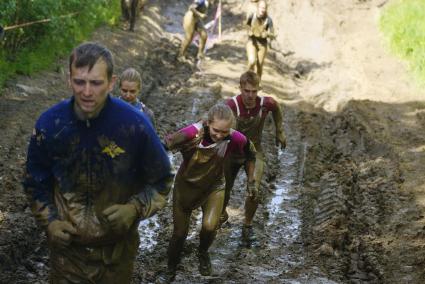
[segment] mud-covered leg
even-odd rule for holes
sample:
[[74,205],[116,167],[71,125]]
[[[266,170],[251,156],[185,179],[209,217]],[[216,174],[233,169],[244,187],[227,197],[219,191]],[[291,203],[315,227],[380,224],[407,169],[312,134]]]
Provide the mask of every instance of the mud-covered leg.
[[261,180],[263,175],[264,169],[264,156],[262,152],[257,152],[256,157],[254,179],[255,177],[255,185],[258,189],[259,195],[256,199],[249,196],[246,197],[245,202],[245,217],[244,224],[242,230],[242,236],[243,240],[249,244],[256,239],[254,233],[252,226],[252,222],[259,204],[261,199],[260,188]]
[[187,13],[184,18],[183,23],[183,28],[185,33],[185,37],[183,41],[182,42],[179,54],[179,57],[183,57],[185,54],[193,38],[195,30],[195,20],[192,14],[191,13]]
[[254,71],[256,65],[257,59],[257,50],[252,40],[248,40],[246,47],[248,66],[247,64],[248,70]]
[[134,28],[136,20],[138,14],[139,4],[139,0],[131,0],[130,7],[130,26],[129,30],[132,31],[134,31]]
[[174,228],[172,237],[170,241],[170,245],[168,251],[168,264],[169,268],[175,269],[178,264],[180,260],[181,254],[185,240],[188,234],[191,211],[185,211],[179,206],[173,206],[173,216]]
[[187,211],[182,208],[174,195],[173,208],[173,219],[174,227],[172,236],[169,243],[168,256],[167,271],[160,274],[155,283],[169,283],[174,280],[176,273],[178,263],[179,264],[185,241],[188,233],[191,211]]
[[219,218],[223,207],[224,197],[224,190],[212,192],[206,202],[202,207],[203,214],[202,225],[202,229],[200,235],[199,258],[199,270],[202,276],[211,275],[211,264],[209,255],[208,250],[215,238],[219,222]]
[[257,74],[260,80],[262,76],[264,63],[266,57],[267,51],[267,44],[258,44],[258,52],[257,57],[258,55],[257,66]]
[[205,49],[206,43],[208,37],[207,33],[205,29],[200,29],[199,33],[200,37],[198,52],[197,57],[198,59],[202,59],[204,56]]
[[230,199],[232,188],[233,190],[234,183],[238,173],[242,164],[236,162],[230,159],[229,159],[225,162],[224,167],[224,171],[226,183],[224,201],[222,213],[220,219],[220,224],[222,224],[226,222],[228,218],[228,214],[226,210],[228,204]]
[[121,0],[121,9],[122,17],[124,21],[129,21],[130,17],[130,16],[127,3],[129,1],[123,0]]

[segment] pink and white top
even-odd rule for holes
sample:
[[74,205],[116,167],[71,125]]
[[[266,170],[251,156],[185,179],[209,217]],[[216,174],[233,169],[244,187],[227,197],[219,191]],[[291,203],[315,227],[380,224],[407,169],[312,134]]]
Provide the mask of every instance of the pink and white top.
[[[230,154],[244,154],[248,141],[246,137],[240,132],[232,129],[230,135],[224,139],[229,141],[225,152],[223,156],[227,156]],[[182,134],[185,138],[186,142],[193,140],[199,137],[201,131],[204,126],[202,122],[197,122],[199,123],[192,124],[186,127],[179,130],[178,132]],[[201,140],[198,147],[203,148],[214,146],[216,143],[211,140],[208,135],[204,135]]]
[[270,112],[274,112],[277,108],[277,103],[272,97],[266,96],[258,96],[256,99],[256,106],[252,109],[247,109],[243,103],[241,94],[233,97],[227,101],[227,105],[230,107],[237,117],[247,118],[256,116],[260,113],[260,117],[264,117]]

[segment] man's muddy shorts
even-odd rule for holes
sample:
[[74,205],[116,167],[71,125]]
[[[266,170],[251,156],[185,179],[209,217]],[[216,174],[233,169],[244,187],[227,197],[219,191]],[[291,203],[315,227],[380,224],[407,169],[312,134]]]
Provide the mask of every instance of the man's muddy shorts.
[[117,283],[118,278],[120,284],[126,284],[131,282],[133,271],[134,261],[137,253],[139,242],[138,234],[133,233],[130,237],[113,245],[101,246],[85,246],[72,244],[65,248],[60,248],[51,246],[50,251],[50,265],[51,267],[49,283],[55,284],[76,283],[93,283],[112,284]]

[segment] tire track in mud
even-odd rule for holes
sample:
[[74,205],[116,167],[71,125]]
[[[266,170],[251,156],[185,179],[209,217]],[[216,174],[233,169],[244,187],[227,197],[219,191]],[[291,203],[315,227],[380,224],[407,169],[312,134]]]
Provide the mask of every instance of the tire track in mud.
[[[423,215],[409,192],[403,190],[404,175],[401,166],[402,161],[399,153],[388,141],[388,127],[372,128],[367,118],[369,108],[375,109],[374,103],[366,102],[351,102],[340,113],[332,114],[310,109],[300,113],[300,127],[308,137],[310,147],[307,148],[305,187],[302,195],[303,205],[303,238],[312,261],[317,263],[337,281],[353,283],[422,283],[424,272],[420,255],[425,247],[416,241],[422,230],[421,220]],[[320,125],[327,125],[324,129],[309,123],[313,119]],[[378,119],[372,123],[382,123]],[[401,247],[399,242],[406,242]]]

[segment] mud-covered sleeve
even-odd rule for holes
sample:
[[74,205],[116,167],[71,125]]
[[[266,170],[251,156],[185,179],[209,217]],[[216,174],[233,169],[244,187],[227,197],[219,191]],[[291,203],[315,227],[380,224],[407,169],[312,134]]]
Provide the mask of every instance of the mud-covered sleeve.
[[282,109],[278,103],[271,97],[265,97],[265,104],[264,104],[267,109],[272,112],[273,119],[275,124],[276,132],[277,133],[284,133],[283,126],[283,114]]
[[270,39],[274,39],[276,38],[276,34],[274,33],[273,20],[269,17],[267,17],[266,35],[266,37]]
[[244,147],[244,152],[246,157],[248,161],[255,161],[256,159],[256,150],[254,145],[252,141],[248,139],[247,138],[247,142]]
[[150,123],[145,122],[145,126],[142,134],[140,152],[137,158],[140,163],[140,173],[141,178],[144,182],[143,188],[141,188],[139,193],[131,198],[130,203],[134,204],[137,210],[140,219],[145,219],[153,215],[167,204],[167,197],[170,191],[172,185],[174,174],[168,156],[159,139],[152,127]]
[[228,105],[230,107],[234,114],[236,114],[236,105],[233,99],[229,99],[226,101],[226,105]]
[[142,110],[148,118],[152,124],[154,129],[156,128],[156,123],[154,113],[152,110],[145,106]]
[[273,21],[269,16],[268,18],[267,29],[269,32],[273,32],[274,34],[274,26]]
[[248,160],[251,161],[255,161],[255,157],[256,151],[254,146],[252,142],[245,136],[240,132],[238,131],[234,131],[231,136],[231,140],[230,151],[234,154],[240,155],[245,157],[247,161]]
[[174,133],[168,134],[165,138],[165,145],[168,150],[175,152],[180,151],[184,148],[186,144],[192,140],[197,136],[199,131],[198,130],[194,125],[190,125],[186,127],[181,129]]
[[189,10],[191,10],[197,18],[205,19],[207,15],[205,11],[205,13],[201,12],[202,8],[205,4],[204,5],[203,1],[195,0],[194,3],[189,6]]
[[54,178],[52,168],[52,163],[48,153],[48,148],[46,144],[46,131],[41,127],[38,121],[31,137],[28,149],[25,173],[23,184],[24,189],[28,197],[31,208],[37,222],[45,229],[48,225],[48,224],[58,218],[58,212],[56,207],[54,204],[53,184]]
[[250,29],[251,27],[251,25],[254,15],[255,14],[252,13],[248,14],[245,21],[245,25],[249,26]]

